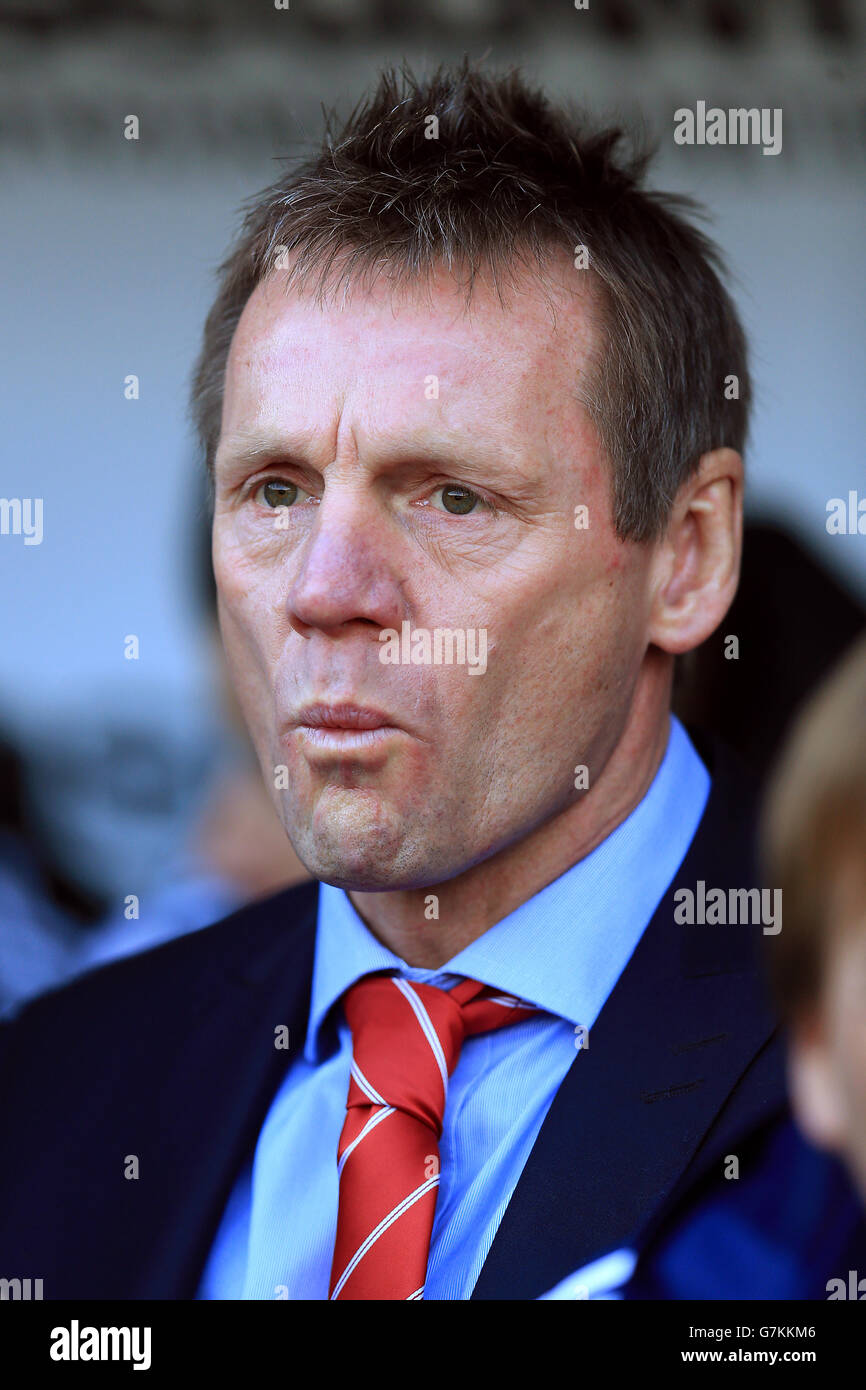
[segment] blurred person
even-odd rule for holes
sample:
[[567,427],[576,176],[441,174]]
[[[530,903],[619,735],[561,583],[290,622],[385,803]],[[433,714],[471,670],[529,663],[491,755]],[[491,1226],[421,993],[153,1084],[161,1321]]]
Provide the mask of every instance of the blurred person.
[[308,878],[307,871],[292,851],[264,789],[258,767],[242,743],[222,760],[182,845],[161,880],[133,904],[123,903],[83,936],[67,962],[65,974],[73,974],[120,957],[136,953],[177,936],[202,929],[246,903]]
[[[647,161],[615,131],[580,125],[513,74],[492,78],[466,64],[422,81],[390,73],[312,158],[257,197],[223,267],[194,379],[193,406],[214,488],[213,550],[221,630],[235,687],[279,820],[313,880],[252,905],[210,928],[101,970],[27,1007],[2,1036],[0,1078],[9,1134],[0,1150],[0,1246],[11,1264],[44,1274],[45,1298],[534,1299],[613,1249],[640,1250],[651,1227],[666,1230],[678,1195],[705,1180],[721,1188],[730,1147],[778,1139],[788,1121],[782,1052],[759,965],[760,923],[683,926],[677,899],[705,882],[731,892],[759,882],[753,856],[754,786],[718,740],[694,739],[670,711],[673,662],[718,627],[738,586],[749,378],[745,340],[712,244],[688,220],[689,201],[644,190]],[[464,658],[435,661],[432,637],[460,629]],[[764,1268],[739,1296],[775,1296]],[[741,381],[736,400],[723,393],[729,372]]]
[[772,880],[780,885],[785,903],[785,929],[770,947],[770,965],[780,1012],[787,1026],[789,1081],[796,1120],[813,1144],[843,1157],[866,1204],[866,637],[864,633],[800,713],[771,782],[765,824],[766,855]]
[[138,703],[125,699],[120,713],[105,687],[79,707],[67,706],[63,722],[43,719],[3,748],[0,761],[0,1013],[11,1014],[24,1002],[98,962],[215,920],[245,900],[243,888],[184,842],[212,780],[203,755],[226,757],[225,738],[200,715],[194,732],[182,719],[154,718],[154,690],[139,694]]
[[48,853],[45,842],[35,833],[24,795],[25,778],[20,750],[10,739],[1,739],[0,744],[0,1015],[13,1012],[24,1000],[58,984],[74,973],[83,929],[100,912],[101,904],[82,892],[60,872]]
[[[200,712],[194,728],[185,716],[174,721],[154,715],[160,697],[151,689],[133,704],[126,693],[119,713],[105,689],[79,709],[68,708],[61,736],[54,724],[0,750],[0,1014],[12,1014],[26,1001],[97,964],[208,925],[248,901],[303,879],[307,873],[291,849],[263,785],[233,698],[226,701],[227,727]],[[214,641],[216,668],[224,685],[224,658],[218,641]]]

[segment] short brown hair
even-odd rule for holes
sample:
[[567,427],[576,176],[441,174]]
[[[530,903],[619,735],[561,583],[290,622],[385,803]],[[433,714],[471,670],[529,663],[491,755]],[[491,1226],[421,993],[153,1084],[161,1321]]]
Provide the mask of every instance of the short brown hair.
[[[375,89],[338,131],[330,116],[322,149],[250,201],[239,239],[219,269],[219,291],[208,317],[193,380],[191,410],[210,474],[219,438],[225,370],[232,337],[246,301],[284,248],[290,281],[316,271],[319,294],[336,267],[346,277],[383,269],[408,277],[427,275],[438,264],[465,275],[468,290],[479,271],[491,269],[496,283],[520,262],[543,268],[553,249],[585,247],[602,308],[602,334],[585,384],[577,394],[593,420],[612,465],[613,506],[617,532],[623,539],[647,540],[664,533],[672,501],[705,452],[723,445],[744,451],[751,394],[745,338],[734,307],[721,281],[722,265],[716,246],[683,215],[701,211],[691,199],[641,188],[651,152],[618,127],[592,129],[581,115],[553,106],[514,70],[492,77],[465,60],[455,69],[442,68],[420,80],[406,68],[384,70]],[[424,138],[436,116],[438,138]]]
[[762,853],[768,882],[782,890],[782,930],[766,942],[774,991],[782,1016],[790,1022],[816,1003],[819,997],[834,905],[834,889],[844,882],[842,874],[859,874],[859,887],[866,910],[866,634],[862,635],[808,702],[793,725],[768,788],[762,830]]

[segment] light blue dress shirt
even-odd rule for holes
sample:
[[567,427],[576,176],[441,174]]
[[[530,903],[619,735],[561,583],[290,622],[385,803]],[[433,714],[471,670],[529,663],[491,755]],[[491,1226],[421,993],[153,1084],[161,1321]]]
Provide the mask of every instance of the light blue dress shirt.
[[345,1116],[351,1058],[351,1036],[337,1003],[344,991],[365,973],[389,968],[404,978],[449,988],[460,978],[471,977],[533,1003],[543,1013],[495,1032],[467,1037],[450,1081],[440,1146],[441,1171],[424,1299],[468,1299],[550,1105],[571,1064],[578,1064],[582,1028],[590,1030],[682,861],[702,817],[711,778],[681,724],[673,715],[665,756],[648,791],[627,818],[585,858],[493,926],[437,970],[411,968],[371,935],[344,890],[320,884],[311,1010],[303,1054],[292,1062],[268,1112],[251,1162],[242,1170],[228,1203],[197,1292],[198,1299],[327,1299],[338,1207],[337,1147]]

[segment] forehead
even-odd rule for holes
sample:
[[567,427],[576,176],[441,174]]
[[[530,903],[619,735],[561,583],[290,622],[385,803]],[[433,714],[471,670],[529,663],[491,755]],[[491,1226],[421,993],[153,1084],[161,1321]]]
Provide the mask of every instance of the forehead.
[[499,295],[488,277],[477,280],[468,299],[464,285],[444,268],[431,273],[429,280],[395,283],[382,276],[370,287],[357,283],[322,300],[288,282],[288,271],[276,271],[254,289],[241,315],[228,356],[223,407],[223,434],[248,431],[263,420],[306,418],[311,429],[322,428],[335,409],[397,422],[409,413],[429,414],[433,400],[439,413],[459,420],[472,411],[476,420],[497,413],[523,429],[538,423],[538,415],[574,410],[574,396],[595,340],[595,309],[585,276],[564,259],[554,260],[544,277],[521,271]]

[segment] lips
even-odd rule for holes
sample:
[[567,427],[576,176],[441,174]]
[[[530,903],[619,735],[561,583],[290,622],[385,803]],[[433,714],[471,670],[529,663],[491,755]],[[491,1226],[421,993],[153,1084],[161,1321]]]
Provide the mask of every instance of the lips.
[[398,727],[390,716],[379,709],[346,703],[331,705],[317,703],[303,707],[299,712],[296,721],[299,726],[328,729],[361,731],[385,727]]

